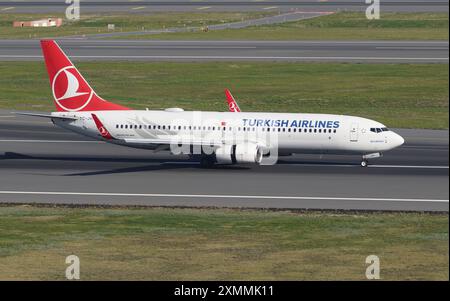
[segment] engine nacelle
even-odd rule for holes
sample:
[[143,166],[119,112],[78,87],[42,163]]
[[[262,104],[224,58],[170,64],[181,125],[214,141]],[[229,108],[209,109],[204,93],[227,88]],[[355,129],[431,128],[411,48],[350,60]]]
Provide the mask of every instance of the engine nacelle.
[[244,164],[248,163],[253,164],[260,164],[263,156],[263,152],[261,148],[257,144],[251,143],[243,143],[245,144],[231,145],[224,145],[216,149],[215,154],[217,163],[222,164]]

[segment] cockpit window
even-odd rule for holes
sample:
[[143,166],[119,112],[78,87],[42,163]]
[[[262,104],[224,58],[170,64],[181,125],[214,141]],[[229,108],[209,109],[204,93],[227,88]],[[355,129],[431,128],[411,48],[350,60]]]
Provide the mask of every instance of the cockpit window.
[[389,131],[389,129],[385,127],[381,128],[370,128],[370,131],[375,133],[379,133],[387,131]]

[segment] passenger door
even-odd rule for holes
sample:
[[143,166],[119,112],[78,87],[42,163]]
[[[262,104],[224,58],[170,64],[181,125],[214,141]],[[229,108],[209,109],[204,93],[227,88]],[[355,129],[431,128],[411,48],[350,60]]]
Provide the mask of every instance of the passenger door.
[[350,142],[357,142],[358,140],[358,133],[359,127],[357,123],[352,123],[350,129]]

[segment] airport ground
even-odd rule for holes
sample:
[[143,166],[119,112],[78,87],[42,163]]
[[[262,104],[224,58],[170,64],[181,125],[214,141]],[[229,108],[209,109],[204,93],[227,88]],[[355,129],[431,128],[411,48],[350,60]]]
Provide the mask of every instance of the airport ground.
[[[189,110],[225,111],[226,107],[224,89],[229,87],[244,111],[307,112],[345,114],[366,117],[380,121],[390,127],[444,129],[448,129],[448,64],[369,64],[262,62],[186,62],[182,63],[168,62],[107,62],[77,62],[79,69],[102,97],[136,109],[162,109],[170,107],[179,107]],[[54,110],[44,63],[40,62],[0,62],[0,108],[6,108],[22,110],[47,111]]]
[[[406,144],[363,169],[358,166],[358,157],[297,156],[282,159],[277,166],[233,167],[204,170],[183,158],[176,158],[94,142],[53,127],[48,121],[14,116],[12,110],[52,111],[51,96],[43,62],[0,62],[0,109],[0,146],[0,202],[9,204],[0,207],[0,279],[31,279],[64,280],[65,257],[73,253],[81,257],[81,279],[192,280],[284,280],[365,279],[365,258],[373,253],[381,259],[381,278],[385,280],[448,280],[448,54],[441,64],[394,63],[371,64],[278,62],[238,60],[223,62],[77,62],[77,66],[102,96],[137,109],[180,106],[186,109],[226,110],[222,89],[231,88],[243,110],[339,113],[358,115],[382,121],[390,127],[411,128],[399,130],[406,139]],[[233,31],[161,34],[160,39],[240,39],[247,38],[279,40],[311,39],[382,40],[448,40],[448,14],[389,14],[374,25],[349,12],[314,19]],[[231,21],[257,14],[270,15],[272,10],[249,4],[232,13],[218,12],[205,21],[203,14],[179,14],[163,20],[143,20],[137,13],[131,26],[118,26],[128,31],[177,25],[176,17],[196,26],[219,20]],[[97,16],[56,35],[99,33],[110,21]],[[437,57],[443,46],[417,45],[420,57]],[[9,31],[9,27],[1,38],[30,38],[30,33]],[[2,13],[0,26],[10,26]],[[407,54],[409,47],[396,46]],[[151,39],[157,36],[143,35],[138,38]],[[48,31],[31,37],[48,36]],[[92,48],[81,51],[90,56]]]
[[254,210],[133,208],[86,208],[18,206],[0,208],[0,227],[1,231],[0,250],[0,280],[65,280],[65,257],[73,253],[81,259],[81,280],[358,280],[365,280],[366,257],[373,254],[380,258],[381,280],[448,280],[448,218],[447,214],[401,213],[353,213],[293,212],[289,211],[271,212]]
[[[256,1],[248,0],[197,0],[193,1],[189,0],[134,0],[130,1],[122,0],[98,0],[96,1],[82,1],[81,7],[84,12],[101,12],[107,10],[110,12],[128,12],[137,13],[160,12],[176,11],[181,12],[189,12],[202,11],[206,12],[221,11],[261,11],[270,10],[281,11],[302,10],[325,11],[335,11],[348,10],[364,12],[368,5],[364,1],[356,0],[330,0],[326,1],[302,0],[283,0],[285,1],[261,0]],[[34,0],[4,0],[0,2],[0,13],[23,12],[58,12],[67,8],[67,4],[63,1],[57,0],[38,1]],[[399,12],[424,12],[443,11],[448,10],[448,0],[419,1],[409,0],[387,0],[382,2],[382,10],[386,12],[390,11]]]
[[[11,23],[15,20],[33,20],[49,16],[44,14],[16,14],[0,15],[0,39],[22,39],[50,37],[79,36],[78,37],[108,33],[118,35],[105,38],[134,39],[205,40],[448,40],[448,12],[418,12],[398,13],[386,12],[380,20],[367,20],[363,13],[346,11],[322,16],[318,15],[313,18],[276,24],[254,26],[238,29],[212,30],[205,32],[201,29],[216,24],[221,24],[270,16],[276,16],[278,12],[262,11],[253,12],[171,13],[138,14],[134,15],[121,13],[113,14],[83,14],[79,22],[65,22],[61,28],[14,28]],[[144,31],[191,27],[191,32],[155,33],[149,34]],[[116,29],[112,31],[107,29],[107,24],[114,24]],[[131,35],[122,35],[126,32],[135,32]],[[61,13],[53,17],[64,17]]]

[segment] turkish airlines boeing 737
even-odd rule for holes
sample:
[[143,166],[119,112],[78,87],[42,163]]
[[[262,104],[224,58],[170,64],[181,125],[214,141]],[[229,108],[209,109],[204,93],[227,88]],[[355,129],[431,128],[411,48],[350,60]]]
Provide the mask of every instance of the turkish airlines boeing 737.
[[[83,135],[108,142],[129,147],[149,149],[156,151],[169,150],[174,154],[188,154],[192,157],[198,157],[203,167],[215,164],[275,164],[278,156],[296,153],[321,154],[352,154],[361,156],[361,166],[367,166],[369,158],[379,157],[384,152],[402,145],[405,141],[401,136],[391,131],[379,122],[359,117],[324,114],[242,112],[238,114],[231,112],[210,112],[188,111],[178,108],[170,108],[163,110],[135,110],[103,100],[91,87],[56,43],[51,40],[46,40],[41,43],[56,109],[51,115],[26,113],[22,114],[50,118],[56,125]],[[226,95],[232,100],[232,95]]]

